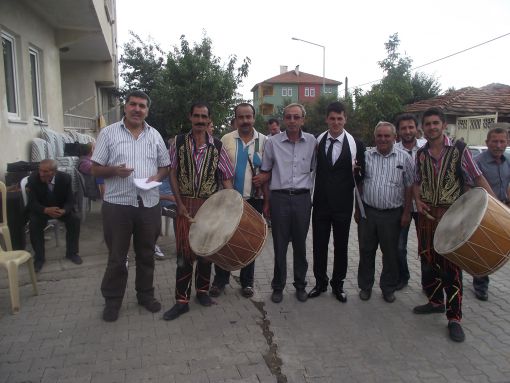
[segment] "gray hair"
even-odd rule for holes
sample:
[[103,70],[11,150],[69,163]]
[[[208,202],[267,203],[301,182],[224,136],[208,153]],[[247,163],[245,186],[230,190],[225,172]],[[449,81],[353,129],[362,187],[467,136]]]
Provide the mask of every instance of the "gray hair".
[[293,107],[299,107],[301,109],[302,113],[302,117],[306,117],[306,112],[305,108],[302,104],[296,103],[291,103],[284,108],[283,112],[285,115],[286,110]]
[[375,137],[378,128],[382,126],[388,126],[391,128],[392,134],[396,136],[396,128],[392,123],[385,121],[379,121],[375,127],[374,130],[374,135]]
[[50,159],[43,159],[40,163],[40,165],[44,165],[48,164],[50,166],[52,170],[57,171],[58,167],[58,163],[56,160]]

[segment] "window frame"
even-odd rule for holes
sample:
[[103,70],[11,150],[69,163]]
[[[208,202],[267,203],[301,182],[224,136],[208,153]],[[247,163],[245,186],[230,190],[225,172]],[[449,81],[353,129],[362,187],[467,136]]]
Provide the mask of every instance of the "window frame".
[[[29,47],[30,67],[31,80],[32,100],[32,105],[34,108],[34,104],[37,104],[37,111],[33,109],[33,117],[35,118],[42,119],[42,103],[41,80],[41,70],[40,59],[41,55],[39,50],[33,47]],[[36,100],[34,100],[34,84],[32,62],[32,57],[36,58],[35,59],[35,73],[36,77],[35,81],[36,93]]]
[[[20,110],[20,100],[18,70],[18,61],[16,53],[16,38],[8,32],[1,30],[0,34],[2,42],[2,52],[4,56],[3,39],[9,42],[11,46],[11,55],[12,75],[14,104],[15,112],[9,111],[9,103],[7,99],[9,98],[9,90],[7,84],[8,83],[7,74],[4,60],[4,74],[6,86],[6,96],[8,116],[9,119],[14,119],[19,120],[21,115]],[[5,55],[4,58],[5,61]]]
[[309,96],[311,97],[315,97],[316,95],[316,91],[315,87],[311,87],[309,92]]
[[305,87],[304,94],[305,97],[310,97],[310,89],[309,87]]

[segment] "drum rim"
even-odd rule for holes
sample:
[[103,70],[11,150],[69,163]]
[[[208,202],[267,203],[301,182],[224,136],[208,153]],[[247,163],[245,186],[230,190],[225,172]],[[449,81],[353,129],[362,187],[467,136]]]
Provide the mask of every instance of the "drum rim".
[[[436,228],[433,241],[433,246],[437,253],[442,254],[448,254],[454,252],[466,244],[473,235],[478,229],[480,224],[486,214],[482,214],[479,219],[473,227],[473,228],[466,237],[464,241],[459,244],[452,245],[452,248],[438,250],[436,243],[436,235],[443,221],[443,219],[439,222]],[[484,201],[483,211],[485,212],[489,203],[489,199],[491,196],[487,193],[485,189],[481,187],[475,187],[463,194],[454,203],[468,194],[468,193],[476,191],[483,191],[482,195],[485,197],[483,203]],[[452,204],[450,207],[454,205]]]

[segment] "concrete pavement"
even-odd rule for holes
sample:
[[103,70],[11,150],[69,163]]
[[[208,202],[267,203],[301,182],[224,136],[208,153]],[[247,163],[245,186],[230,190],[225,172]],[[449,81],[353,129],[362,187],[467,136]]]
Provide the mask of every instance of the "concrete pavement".
[[[346,282],[348,303],[339,303],[330,292],[301,304],[295,297],[292,282],[292,258],[289,250],[289,279],[282,304],[273,304],[270,299],[273,268],[272,240],[270,235],[263,252],[256,260],[256,294],[251,300],[241,297],[236,277],[232,278],[225,294],[215,299],[216,304],[209,308],[202,307],[193,299],[189,312],[171,323],[162,320],[162,313],[151,314],[137,304],[134,288],[134,261],[129,264],[130,273],[127,291],[118,322],[106,323],[101,320],[103,301],[99,288],[107,257],[103,241],[99,206],[96,202],[83,227],[80,244],[83,265],[77,266],[63,259],[64,246],[56,248],[53,239],[47,242],[47,261],[39,276],[40,296],[33,296],[25,268],[21,271],[21,312],[11,315],[5,272],[0,282],[0,383],[21,382],[293,382],[510,382],[510,266],[506,266],[491,276],[488,303],[474,299],[470,276],[464,275],[465,291],[463,305],[466,342],[458,344],[448,340],[445,314],[418,316],[411,313],[413,306],[427,302],[419,287],[419,263],[416,257],[416,244],[413,228],[410,232],[410,286],[396,293],[397,299],[392,305],[385,302],[376,287],[369,302],[359,300],[356,280],[358,259],[356,224],[351,227],[349,269]],[[174,304],[175,266],[175,244],[172,237],[162,237],[159,243],[168,258],[156,263],[156,295],[166,311]],[[308,238],[309,288],[314,285],[310,233]],[[377,281],[381,266],[378,258],[376,274]]]

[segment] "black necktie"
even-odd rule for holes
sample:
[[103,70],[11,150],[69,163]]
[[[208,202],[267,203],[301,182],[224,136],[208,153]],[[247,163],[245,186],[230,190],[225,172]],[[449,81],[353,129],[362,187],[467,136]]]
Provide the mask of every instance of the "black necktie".
[[337,142],[337,140],[333,138],[329,138],[330,142],[330,144],[327,151],[327,159],[329,163],[329,164],[333,166],[333,161],[332,157],[333,147],[336,140]]

